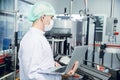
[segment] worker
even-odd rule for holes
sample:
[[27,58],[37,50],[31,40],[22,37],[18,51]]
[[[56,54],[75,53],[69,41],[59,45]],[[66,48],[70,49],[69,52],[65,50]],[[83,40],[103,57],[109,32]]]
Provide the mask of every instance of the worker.
[[62,77],[76,76],[75,72],[78,66],[78,62],[76,61],[73,67],[69,72],[64,75],[48,73],[46,71],[59,65],[58,63],[54,61],[53,56],[53,54],[49,43],[45,37],[44,35],[46,31],[48,31],[52,29],[53,25],[53,18],[55,14],[55,11],[51,4],[50,4],[46,2],[42,1],[43,2],[39,2],[34,5],[33,6],[29,16],[29,20],[33,22],[32,25],[32,26],[26,34],[25,34],[20,43],[20,46],[18,54],[20,70],[20,80],[61,80]]

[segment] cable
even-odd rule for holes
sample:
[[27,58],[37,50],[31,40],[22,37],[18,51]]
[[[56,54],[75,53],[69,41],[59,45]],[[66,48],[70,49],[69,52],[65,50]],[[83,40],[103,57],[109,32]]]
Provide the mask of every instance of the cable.
[[117,53],[116,56],[119,62],[120,62],[120,58]]

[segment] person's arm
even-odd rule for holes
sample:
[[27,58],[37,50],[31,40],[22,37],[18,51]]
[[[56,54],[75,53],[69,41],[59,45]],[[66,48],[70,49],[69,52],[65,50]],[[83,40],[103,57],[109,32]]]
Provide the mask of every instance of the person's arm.
[[[75,73],[78,67],[78,61],[76,61],[73,66],[72,69],[66,74],[62,75],[61,74],[62,78],[66,78],[72,76],[76,78],[79,78],[81,76],[79,74]],[[59,63],[55,61],[55,67],[61,66]]]
[[62,78],[66,78],[72,76],[76,78],[79,78],[81,76],[79,74],[75,73],[78,67],[78,61],[76,61],[73,66],[71,70],[67,71],[69,72],[63,75],[62,74]]

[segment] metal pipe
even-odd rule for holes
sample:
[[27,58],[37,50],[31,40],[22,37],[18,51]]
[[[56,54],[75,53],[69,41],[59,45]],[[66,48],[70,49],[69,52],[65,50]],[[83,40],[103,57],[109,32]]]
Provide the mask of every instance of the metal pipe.
[[54,42],[54,38],[52,38],[52,50],[55,55],[55,47]]
[[0,78],[0,80],[7,78],[9,76],[11,76],[15,73],[13,72],[10,73]]
[[18,21],[17,23],[18,16],[18,0],[15,0],[14,5],[14,10],[17,11],[15,14],[15,21],[14,28],[14,32],[17,32],[18,30]]
[[[90,19],[91,18],[87,17],[87,27],[86,36],[86,40],[85,45],[88,45],[89,41],[88,43],[89,37],[89,27]],[[88,59],[88,49],[85,54],[85,60],[89,60]],[[84,64],[87,65],[87,62],[85,61]],[[89,16],[89,15],[90,14],[86,15]]]
[[14,66],[15,64],[14,69],[14,80],[16,79],[16,70],[17,58],[17,47],[15,47],[14,50],[14,59],[15,61]]
[[[94,34],[93,47],[92,58],[92,62],[94,63],[95,61],[95,47],[96,35],[96,28],[98,25],[97,24],[98,18],[97,21],[93,22],[95,23]],[[94,64],[93,65],[92,63],[92,67],[94,67]]]
[[113,68],[113,53],[111,53],[111,68]]
[[87,0],[84,0],[85,8],[85,14],[87,14],[88,4],[87,5]]
[[9,10],[0,10],[1,13],[10,13],[8,14],[13,13],[17,13],[18,11],[13,10],[15,11]]
[[22,1],[28,4],[33,5],[34,5],[34,3],[28,0],[29,1],[25,0],[20,0],[18,1]]
[[71,0],[70,3],[70,17],[71,19],[72,12],[73,0]]
[[111,0],[111,6],[110,17],[113,17],[114,16],[114,12],[115,0]]
[[[17,49],[18,47],[17,46],[17,41],[16,41],[15,40],[17,40],[16,37],[14,37],[14,40],[16,42],[16,43],[13,44],[15,45],[14,52],[14,59],[15,61],[14,66],[15,64],[14,69],[15,67],[14,72],[15,70],[14,76],[14,80],[15,80],[16,76],[16,70],[17,58]],[[15,17],[14,26],[14,32],[17,37],[17,35],[16,34],[18,31],[18,20],[17,22],[18,18],[17,15],[18,17],[18,13],[19,12],[15,13]],[[17,11],[18,11],[18,0],[15,0],[14,5],[14,10]]]

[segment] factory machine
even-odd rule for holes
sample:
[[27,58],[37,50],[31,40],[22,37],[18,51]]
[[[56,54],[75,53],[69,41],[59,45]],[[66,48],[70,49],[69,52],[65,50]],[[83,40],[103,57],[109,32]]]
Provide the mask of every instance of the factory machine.
[[[14,36],[10,36],[14,33],[13,32],[12,29],[7,26],[11,26],[10,27],[12,26],[10,22],[8,21],[4,22],[4,18],[3,20],[0,20],[0,25],[1,23],[0,28],[0,79],[3,79],[1,77],[5,75],[13,72],[14,70],[14,66],[15,68],[14,63],[14,56],[15,58],[14,54],[14,50],[12,44],[12,37]],[[5,20],[7,17],[4,15],[10,16],[9,20],[10,18],[11,20],[11,16],[13,17],[13,15],[11,15],[10,14],[5,12],[6,11],[2,12],[4,11],[0,11],[0,15],[5,16]],[[12,34],[10,35],[8,35],[8,34]]]
[[[64,14],[58,14],[54,20],[54,25],[51,31],[47,32],[46,31],[46,36],[51,44],[53,51],[53,52],[56,56],[56,54],[66,55],[70,55],[74,49],[74,47],[80,45],[84,44],[84,31],[83,24],[84,26],[82,19],[81,22],[78,18],[78,20],[73,18],[75,17],[72,14],[72,5],[74,0],[70,0],[70,10],[69,15],[67,12],[67,8],[64,8]],[[79,13],[77,16],[78,17],[80,17]]]
[[[50,43],[53,51],[55,60],[58,61],[59,61],[64,58],[69,61],[75,46],[89,45],[89,33],[90,19],[94,20],[94,27],[97,27],[101,25],[99,25],[100,23],[98,17],[95,17],[95,16],[88,13],[87,2],[87,0],[84,0],[85,4],[85,10],[80,10],[79,13],[81,13],[77,15],[77,18],[81,16],[82,18],[84,15],[84,19],[74,19],[74,17],[72,13],[72,2],[75,0],[70,0],[70,14],[66,13],[66,7],[63,15],[57,15],[55,19],[54,20],[54,25],[51,31],[45,33],[45,35]],[[90,60],[87,58],[89,57],[88,54],[90,53],[89,48],[86,53],[87,54],[82,54],[86,56],[85,57],[83,61],[79,67],[77,71],[77,73],[81,75],[82,76],[82,80],[120,80],[120,68],[114,69],[113,66],[113,55],[115,54],[118,60],[120,61],[119,56],[119,55],[115,53],[120,53],[120,45],[106,44],[97,44],[95,43],[96,39],[96,28],[94,30],[94,38],[92,46],[90,46],[90,48],[92,47],[93,48],[93,52],[91,55],[92,59]],[[0,27],[0,76],[2,76],[7,73],[14,71],[16,71],[16,61],[13,59],[16,59],[16,47],[15,50],[11,47],[14,42],[11,42],[11,40],[14,41],[14,36],[7,36],[8,34],[9,33],[14,35],[15,32],[15,43],[17,43],[17,31],[11,31],[14,29],[13,26],[18,26],[16,18],[17,18],[16,13],[17,15],[16,9],[15,11],[9,12],[4,11],[0,11],[0,15],[4,16],[2,17],[4,18],[6,14],[6,18],[3,21],[1,17],[0,24],[1,24]],[[106,29],[106,33],[108,36],[109,37],[108,42],[116,43],[116,38],[119,33],[116,30],[116,26],[118,22],[117,19],[111,16],[110,18],[107,18],[107,22],[106,25],[107,25]],[[104,65],[105,58],[104,55],[110,53],[111,55],[110,67]],[[99,55],[98,58],[98,63],[95,62],[95,51],[96,53],[95,48],[99,48],[99,50],[97,53]],[[13,23],[9,22],[14,20],[14,25],[10,25],[13,24]],[[6,26],[9,26],[13,28],[8,29],[6,28],[10,28]],[[66,64],[68,63],[64,64],[64,60],[62,64],[63,65],[68,65]],[[2,34],[6,33],[6,36],[2,36],[4,35]],[[6,22],[2,22],[5,21],[6,19]],[[110,0],[113,1],[115,0]],[[87,25],[86,23],[87,21]],[[3,39],[4,37],[4,41]]]
[[[69,59],[72,52],[72,48],[74,51],[74,46],[79,46],[77,45],[81,46],[80,45],[82,46],[82,38],[85,38],[82,35],[84,31],[83,26],[83,21],[75,21],[69,20],[71,19],[67,16],[56,16],[59,18],[55,19],[55,23],[53,29],[50,31],[46,33],[46,36],[51,44],[55,57],[55,60],[60,61],[62,61],[59,59],[63,59],[63,57],[67,55],[66,60],[68,60],[68,57]],[[106,72],[98,70],[97,67],[93,67],[90,65],[86,65],[82,63],[79,67],[77,73],[81,75],[82,76],[83,76],[82,80],[110,80],[112,74],[113,71],[110,68],[104,67],[106,70],[110,70],[112,72]],[[92,64],[93,64],[93,62],[91,61],[86,61],[88,62]],[[64,62],[63,60],[62,64],[62,65],[66,65],[67,64],[63,64]],[[99,65],[101,64],[97,64],[95,62],[94,65]],[[75,42],[74,44],[73,46],[73,42]],[[115,80],[113,79],[111,79],[111,80]],[[85,55],[84,53],[83,55]]]
[[78,45],[82,45],[82,35],[83,31],[82,33],[83,26],[82,28],[83,22],[81,21],[75,21],[71,20],[69,16],[57,16],[57,17],[54,22],[54,26],[51,31],[47,32],[46,31],[46,36],[51,44],[54,54],[57,54],[70,55],[74,47],[74,46]]
[[[12,9],[13,5],[15,8],[16,9],[16,5],[15,7],[14,4],[14,2],[15,4],[17,0],[13,1],[15,0],[12,1],[2,1],[1,0],[0,5],[5,7],[0,8],[0,80],[4,80],[3,79],[5,80],[12,75],[14,75],[16,72],[16,52],[14,44],[14,40],[15,40],[14,38],[15,28],[17,24],[17,17],[16,13],[17,15],[17,10],[15,10]],[[5,6],[6,5],[8,6]]]
[[[96,27],[98,27],[100,26],[100,22],[98,18],[98,17],[92,15],[87,13],[87,0],[83,0],[85,1],[85,5],[86,7],[85,12],[83,9],[83,13],[81,12],[82,10],[80,10],[80,15],[84,15],[85,17],[85,19],[79,20],[73,20],[72,14],[70,14],[70,16],[66,14],[66,9],[64,15],[61,16],[61,15],[56,16],[56,19],[54,21],[54,26],[51,31],[47,32],[46,31],[46,36],[52,47],[54,55],[56,60],[60,61],[61,58],[62,60],[62,56],[69,56],[65,59],[67,60],[71,56],[72,52],[73,51],[75,46],[89,45],[89,33],[90,19],[92,19],[95,21],[93,22],[95,26],[94,30],[93,43],[93,45],[89,47],[91,48],[92,47],[91,60],[88,59],[90,51],[88,49],[86,53],[87,54],[82,54],[85,55],[85,60],[83,62],[79,67],[77,71],[77,73],[81,75],[82,77],[83,75],[82,80],[119,80],[120,78],[120,69],[113,69],[113,56],[112,54],[111,57],[111,63],[110,61],[111,66],[110,67],[106,66],[104,66],[104,54],[108,53],[112,53],[113,54],[113,51],[118,51],[114,53],[120,53],[119,49],[120,49],[118,44],[117,47],[118,49],[113,50],[112,51],[113,47],[109,49],[109,47],[112,45],[106,44],[97,44],[95,43],[96,39]],[[117,22],[116,18],[108,18],[107,27],[111,26],[112,27],[114,27],[114,29],[112,28],[108,31],[108,29],[106,29],[108,33],[108,35],[113,34],[112,32],[114,32],[114,35],[115,35],[118,34],[115,31],[116,25],[114,26],[118,21]],[[95,58],[96,48],[99,48],[99,52],[96,53],[99,55],[98,58],[99,62],[98,60],[97,64]],[[84,26],[84,22],[86,23],[87,21],[87,25]],[[117,54],[118,59],[119,61],[119,57]],[[71,4],[72,2],[74,0],[71,0]],[[113,25],[109,25],[112,23],[113,23]],[[115,38],[116,40],[115,36],[114,36],[114,40]],[[112,31],[110,31],[111,29]],[[112,52],[110,52],[111,50]],[[72,8],[71,9],[72,11]],[[110,32],[112,33],[109,33]]]
[[11,49],[6,49],[8,50],[4,50],[0,51],[0,75],[2,75],[6,73],[12,72],[13,70],[12,66],[13,68],[13,61],[12,63],[13,60],[13,56],[12,58],[13,54],[13,50]]

